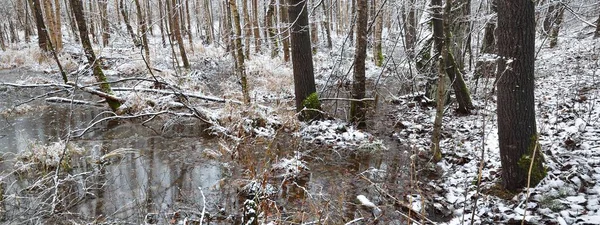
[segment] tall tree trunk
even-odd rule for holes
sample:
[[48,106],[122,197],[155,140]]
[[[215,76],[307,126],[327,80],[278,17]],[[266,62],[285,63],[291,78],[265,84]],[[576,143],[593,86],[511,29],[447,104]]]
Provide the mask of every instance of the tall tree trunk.
[[498,65],[497,85],[498,89],[497,105],[499,145],[502,168],[502,180],[505,188],[512,192],[528,185],[528,175],[530,164],[535,152],[535,158],[531,175],[531,186],[535,186],[546,174],[543,165],[543,160],[537,139],[537,134],[535,112],[534,89],[535,41],[535,13],[533,1],[523,1],[502,0],[498,2],[498,15],[497,42],[500,59]]
[[[444,47],[446,51],[442,55],[444,61],[446,74],[447,74],[451,82],[459,107],[457,111],[463,114],[469,114],[471,109],[473,108],[471,97],[462,75],[462,67],[460,63],[460,55],[457,59],[457,55],[461,54],[462,47],[455,47],[462,45],[464,39],[467,34],[463,34],[466,29],[463,27],[452,27],[460,25],[456,25],[456,16],[451,16],[453,11],[452,7],[453,7],[451,0],[446,0],[446,3],[444,16],[444,35],[445,39],[443,48]],[[453,33],[462,34],[458,37],[452,37]],[[461,10],[457,10],[453,12],[460,12],[465,10],[461,8]],[[468,23],[464,23],[460,26],[468,26]]]
[[406,6],[404,6],[403,11],[404,23],[405,35],[404,39],[407,53],[410,58],[415,57],[415,49],[417,40],[416,33],[417,22],[416,15],[416,0],[409,0]]
[[55,24],[55,31],[54,29],[55,42],[53,42],[56,51],[60,51],[63,47],[62,32],[62,26],[61,11],[60,0],[55,0],[55,5],[54,3],[55,9],[54,8],[55,14],[54,12],[55,18],[54,20]]
[[[186,32],[188,36],[188,40],[190,48],[189,48],[193,53],[194,49],[193,38],[191,26],[191,19],[189,7],[189,1],[187,0],[185,0],[185,8],[187,24],[185,31]],[[183,18],[182,19],[183,21]]]
[[29,10],[29,2],[28,0],[24,0],[24,24],[24,31],[25,35],[24,37],[26,42],[29,43],[30,41],[30,37],[32,34],[31,28],[30,26],[30,22],[29,17],[30,19]]
[[[114,95],[108,82],[102,70],[100,61],[96,57],[89,39],[85,17],[81,0],[70,0],[71,6],[75,16],[77,23],[81,39],[81,42],[84,49],[85,55],[92,68],[94,76],[96,77],[97,82],[101,82],[100,87],[103,92],[110,95]],[[117,111],[120,106],[120,102],[110,98],[106,98],[107,103],[113,111]]]
[[158,2],[159,6],[159,27],[161,35],[161,39],[163,47],[167,46],[166,45],[165,34],[165,26],[162,24],[165,24],[165,19],[166,21],[163,11],[164,13],[164,10],[163,1],[159,0]]
[[[373,18],[374,22],[373,43],[373,54],[375,65],[379,67],[383,65],[384,55],[383,57],[382,46],[382,41],[383,19],[383,7],[380,5],[378,5],[377,0],[372,0],[375,18]],[[378,13],[376,11],[380,9],[378,8],[382,8],[382,12]],[[385,4],[385,1],[382,3]]]
[[[368,0],[357,0],[356,3],[357,12],[356,41],[356,47],[354,63],[354,69],[352,95],[352,99],[363,99],[365,96],[365,81],[366,83],[365,74],[366,67],[365,64],[367,47],[368,23]],[[363,101],[352,101],[350,104],[350,117],[352,122],[357,123],[358,128],[362,128],[366,126],[365,120],[366,106]]]
[[[97,35],[96,17],[95,14],[91,13],[88,16],[88,23],[90,24],[90,28],[89,33],[91,34],[93,42],[96,44],[100,43]],[[89,9],[87,9],[91,12],[95,12],[94,3],[95,0],[90,0],[88,3]]]
[[[293,72],[294,78],[295,98],[296,108],[297,112],[301,112],[300,117],[301,120],[312,120],[320,117],[320,105],[316,91],[314,76],[314,72],[311,48],[310,31],[306,29],[309,25],[307,5],[305,0],[288,0],[288,21],[295,21],[291,26],[291,40]],[[303,111],[304,107],[308,109]]]
[[265,27],[267,30],[267,40],[270,40],[271,44],[271,57],[273,58],[277,57],[279,52],[278,49],[278,45],[276,36],[277,34],[276,30],[273,23],[274,22],[275,4],[275,0],[270,0],[266,14],[265,19]]
[[146,5],[145,9],[147,21],[147,27],[150,34],[152,36],[154,35],[153,28],[153,15],[152,13],[153,9],[151,5],[151,0],[146,0]]
[[42,13],[42,7],[40,3],[40,0],[33,0],[32,9],[36,19],[36,24],[38,36],[38,44],[39,48],[43,51],[49,51],[50,49],[48,43],[49,40],[47,38],[48,36]]
[[[280,20],[281,22],[278,27],[280,28],[279,32],[280,34],[282,45],[284,56],[284,60],[285,62],[289,62],[290,58],[290,33],[288,28],[290,27],[289,20],[288,11],[288,7],[289,7],[285,1],[289,1],[287,0],[279,0],[280,2],[280,9],[279,7],[280,15]],[[296,20],[296,18],[293,19]]]
[[258,9],[258,1],[256,0],[252,0],[252,10],[253,18],[252,20],[255,45],[255,51],[258,53],[262,52],[261,51],[261,40],[259,24]]
[[[355,24],[356,22],[357,24],[357,17],[356,15],[357,11],[356,7],[357,3],[357,0],[350,0],[351,2],[351,9],[350,7],[351,16],[348,20],[350,24],[349,35],[349,40],[351,45],[355,44],[354,43]],[[367,15],[368,13],[368,8],[363,9],[366,11]],[[368,7],[369,6],[367,5],[364,7]]]
[[5,36],[3,29],[0,28],[0,48],[2,51],[6,51],[6,46],[5,39],[4,35]]
[[128,32],[131,37],[133,42],[136,47],[140,45],[141,44],[136,35],[129,21],[129,18],[127,10],[123,0],[120,0],[120,2],[119,6],[123,20],[126,26],[126,28]]
[[[310,23],[310,30],[312,47],[312,51],[315,53],[316,53],[318,48],[319,42],[318,33],[319,35],[318,27],[318,23],[315,21]],[[311,12],[314,12],[317,8],[316,9],[317,3],[313,0],[311,0],[311,6],[308,10],[312,9]],[[316,17],[314,13],[313,15],[312,15],[314,19]]]
[[557,3],[555,15],[555,19],[550,32],[550,38],[549,36],[550,42],[548,47],[553,48],[557,45],[558,41],[558,36],[559,32],[563,19],[564,15],[565,7],[562,3]]
[[172,34],[177,41],[178,47],[179,45],[180,55],[181,55],[184,68],[189,69],[190,69],[190,65],[187,56],[185,49],[184,44],[180,30],[180,24],[179,26],[180,19],[179,15],[180,15],[179,11],[180,7],[174,7],[177,6],[177,0],[171,0],[171,5],[174,6],[172,10],[169,6],[168,12],[169,10],[170,14],[170,22],[171,22],[170,26]]
[[99,0],[98,5],[99,3],[99,8],[101,19],[102,43],[104,47],[108,46],[110,37],[110,33],[108,17],[108,0]]
[[243,48],[241,38],[242,40],[242,31],[240,23],[240,17],[238,9],[235,3],[236,0],[229,0],[230,7],[233,20],[233,25],[235,32],[235,37],[234,44],[236,53],[235,55],[238,77],[239,75],[242,88],[243,100],[246,104],[250,103],[249,88],[247,82],[246,72],[245,67]]
[[142,42],[142,46],[144,50],[146,62],[150,64],[150,54],[148,40],[147,36],[147,32],[146,21],[142,18],[144,18],[143,14],[144,14],[141,8],[141,3],[140,5],[139,0],[134,0],[135,6],[136,4],[137,15],[137,19],[139,24],[139,28],[141,32]]
[[79,42],[80,40],[79,38],[77,25],[75,20],[74,15],[71,9],[70,5],[69,0],[64,0],[67,17],[69,21],[69,24],[73,38],[75,42]]
[[596,22],[596,28],[594,36],[594,38],[599,38],[600,36],[600,16],[599,16]]
[[53,44],[56,43],[55,26],[55,21],[52,0],[43,0],[44,2],[44,7],[43,5],[44,11],[44,21],[46,22],[47,34],[49,35],[49,39]]
[[206,23],[208,35],[207,40],[208,44],[212,44],[212,43],[215,39],[215,33],[213,25],[214,25],[213,22],[211,2],[210,0],[204,0],[205,21]]
[[251,48],[250,44],[250,40],[252,36],[252,29],[251,27],[252,25],[248,11],[248,6],[247,1],[249,0],[241,0],[242,2],[242,9],[244,24],[244,35],[243,33],[244,41],[244,51],[246,59],[250,59],[250,48]]
[[548,8],[547,13],[544,19],[543,24],[543,32],[541,32],[545,35],[549,35],[550,33],[550,31],[554,23],[556,18],[555,15],[556,15],[555,10],[556,3],[552,2],[553,3],[547,3],[550,4]]
[[331,12],[329,7],[332,5],[327,3],[329,3],[329,0],[323,0],[322,5],[324,15],[323,26],[326,32],[327,49],[332,47],[331,32]]
[[232,35],[231,10],[231,9],[228,2],[227,1],[223,1],[223,10],[224,12],[222,16],[225,17],[221,19],[223,22],[222,26],[223,30],[223,37],[225,44],[227,53],[228,52],[236,52],[231,50],[233,49],[233,48],[231,40]]

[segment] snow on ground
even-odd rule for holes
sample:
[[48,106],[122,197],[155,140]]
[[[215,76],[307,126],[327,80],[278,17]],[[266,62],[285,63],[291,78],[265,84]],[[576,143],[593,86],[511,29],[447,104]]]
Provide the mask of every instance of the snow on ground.
[[[498,189],[501,173],[498,145],[495,96],[489,94],[489,88],[473,95],[474,102],[479,108],[472,116],[455,116],[451,108],[447,110],[443,123],[443,139],[441,143],[444,159],[437,164],[443,171],[439,179],[430,181],[423,187],[429,191],[428,204],[434,207],[434,211],[450,219],[446,224],[470,224],[473,217],[475,224],[491,224],[517,222],[524,219],[533,224],[600,224],[600,141],[600,69],[598,58],[600,43],[589,36],[578,38],[569,36],[560,39],[560,45],[554,49],[542,48],[536,62],[536,92],[537,121],[541,144],[549,174],[539,185],[530,188],[528,201],[526,191],[519,193],[511,199],[506,200],[493,195],[503,195]],[[421,151],[428,151],[435,109],[405,104],[413,100],[412,96],[403,96],[396,101],[404,104],[399,105],[398,126],[401,130],[394,135],[401,140]],[[481,191],[477,194],[476,183],[482,159],[484,163],[481,172]]]

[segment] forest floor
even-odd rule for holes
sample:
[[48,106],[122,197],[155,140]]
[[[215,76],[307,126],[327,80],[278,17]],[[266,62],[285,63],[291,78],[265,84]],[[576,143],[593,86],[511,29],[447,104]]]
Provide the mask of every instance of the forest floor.
[[[398,208],[385,206],[399,204],[443,224],[472,224],[519,223],[523,219],[530,224],[600,224],[600,102],[600,67],[599,63],[600,43],[582,30],[560,38],[557,48],[550,49],[538,43],[539,53],[536,59],[536,109],[537,123],[548,174],[538,185],[517,193],[508,193],[500,187],[501,172],[498,145],[495,96],[492,91],[494,78],[474,80],[471,72],[465,76],[471,88],[476,108],[470,116],[454,114],[452,102],[447,108],[444,116],[441,145],[443,160],[436,164],[427,163],[424,156],[428,155],[435,108],[418,96],[423,94],[410,89],[422,80],[406,76],[391,64],[382,70],[369,63],[367,74],[377,96],[377,108],[370,113],[369,128],[361,131],[344,122],[346,113],[344,102],[327,100],[322,101],[330,119],[307,124],[296,121],[293,105],[293,82],[290,63],[262,55],[252,55],[246,64],[254,103],[250,108],[238,104],[241,91],[232,68],[232,61],[222,48],[197,43],[191,51],[192,71],[187,73],[172,69],[173,61],[166,48],[152,49],[152,76],[148,74],[140,52],[116,41],[111,47],[98,49],[110,80],[141,78],[115,83],[113,87],[134,87],[140,89],[166,89],[155,82],[155,77],[168,86],[169,94],[162,94],[122,91],[115,92],[127,100],[122,110],[133,115],[148,114],[172,110],[185,111],[187,103],[176,96],[177,91],[226,101],[225,103],[202,100],[189,100],[191,105],[196,106],[212,126],[210,131],[228,140],[232,148],[244,141],[242,137],[273,138],[283,131],[307,145],[332,150],[333,154],[376,154],[384,157],[392,150],[404,160],[392,176],[406,181],[391,184],[374,182],[380,173],[392,173],[384,168],[369,168],[359,173],[372,180],[361,184],[362,195],[371,200],[378,212],[371,215],[391,224],[400,223],[396,217],[404,217]],[[314,58],[315,72],[319,91],[324,98],[344,97],[351,81],[349,73],[352,51],[345,52],[317,53]],[[47,72],[49,77],[30,79],[26,77],[16,82],[22,84],[56,83],[60,80],[52,60],[44,59],[34,46],[24,44],[0,53],[0,69],[21,69]],[[80,48],[72,44],[65,47],[61,60],[72,78],[83,84],[95,84],[94,77],[85,74],[84,59]],[[273,166],[283,171],[279,176],[298,176],[305,162],[303,158],[294,157]],[[8,109],[15,112],[28,110],[24,107]],[[358,204],[368,205],[368,201],[359,198]],[[302,154],[312,154],[304,147]],[[415,223],[426,223],[424,217]],[[282,168],[291,165],[294,170]]]

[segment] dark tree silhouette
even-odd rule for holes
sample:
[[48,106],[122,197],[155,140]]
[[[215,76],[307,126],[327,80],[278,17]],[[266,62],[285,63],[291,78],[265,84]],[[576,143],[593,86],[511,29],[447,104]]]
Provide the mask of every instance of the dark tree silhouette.
[[545,171],[543,167],[543,160],[537,139],[534,98],[535,17],[534,2],[529,1],[500,0],[497,6],[498,13],[497,42],[500,59],[498,64],[497,85],[498,90],[497,105],[499,143],[502,168],[502,175],[504,187],[509,190],[513,191],[528,185],[528,173],[532,157],[535,156],[531,176],[531,185],[537,184],[545,175]]
[[317,97],[314,76],[310,34],[308,27],[309,23],[307,9],[305,0],[288,0],[288,19],[294,23],[291,26],[291,42],[294,82],[296,102],[296,108],[298,112],[302,111],[305,107],[313,109],[300,114],[300,119],[307,120],[311,120],[320,117],[320,113],[313,111],[316,110],[320,110],[320,105]]

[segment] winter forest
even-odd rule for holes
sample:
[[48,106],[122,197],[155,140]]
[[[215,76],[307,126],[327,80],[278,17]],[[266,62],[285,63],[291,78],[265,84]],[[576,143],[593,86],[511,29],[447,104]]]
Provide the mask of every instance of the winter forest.
[[359,224],[600,224],[600,2],[596,0],[117,0],[0,0],[0,129],[0,224]]

